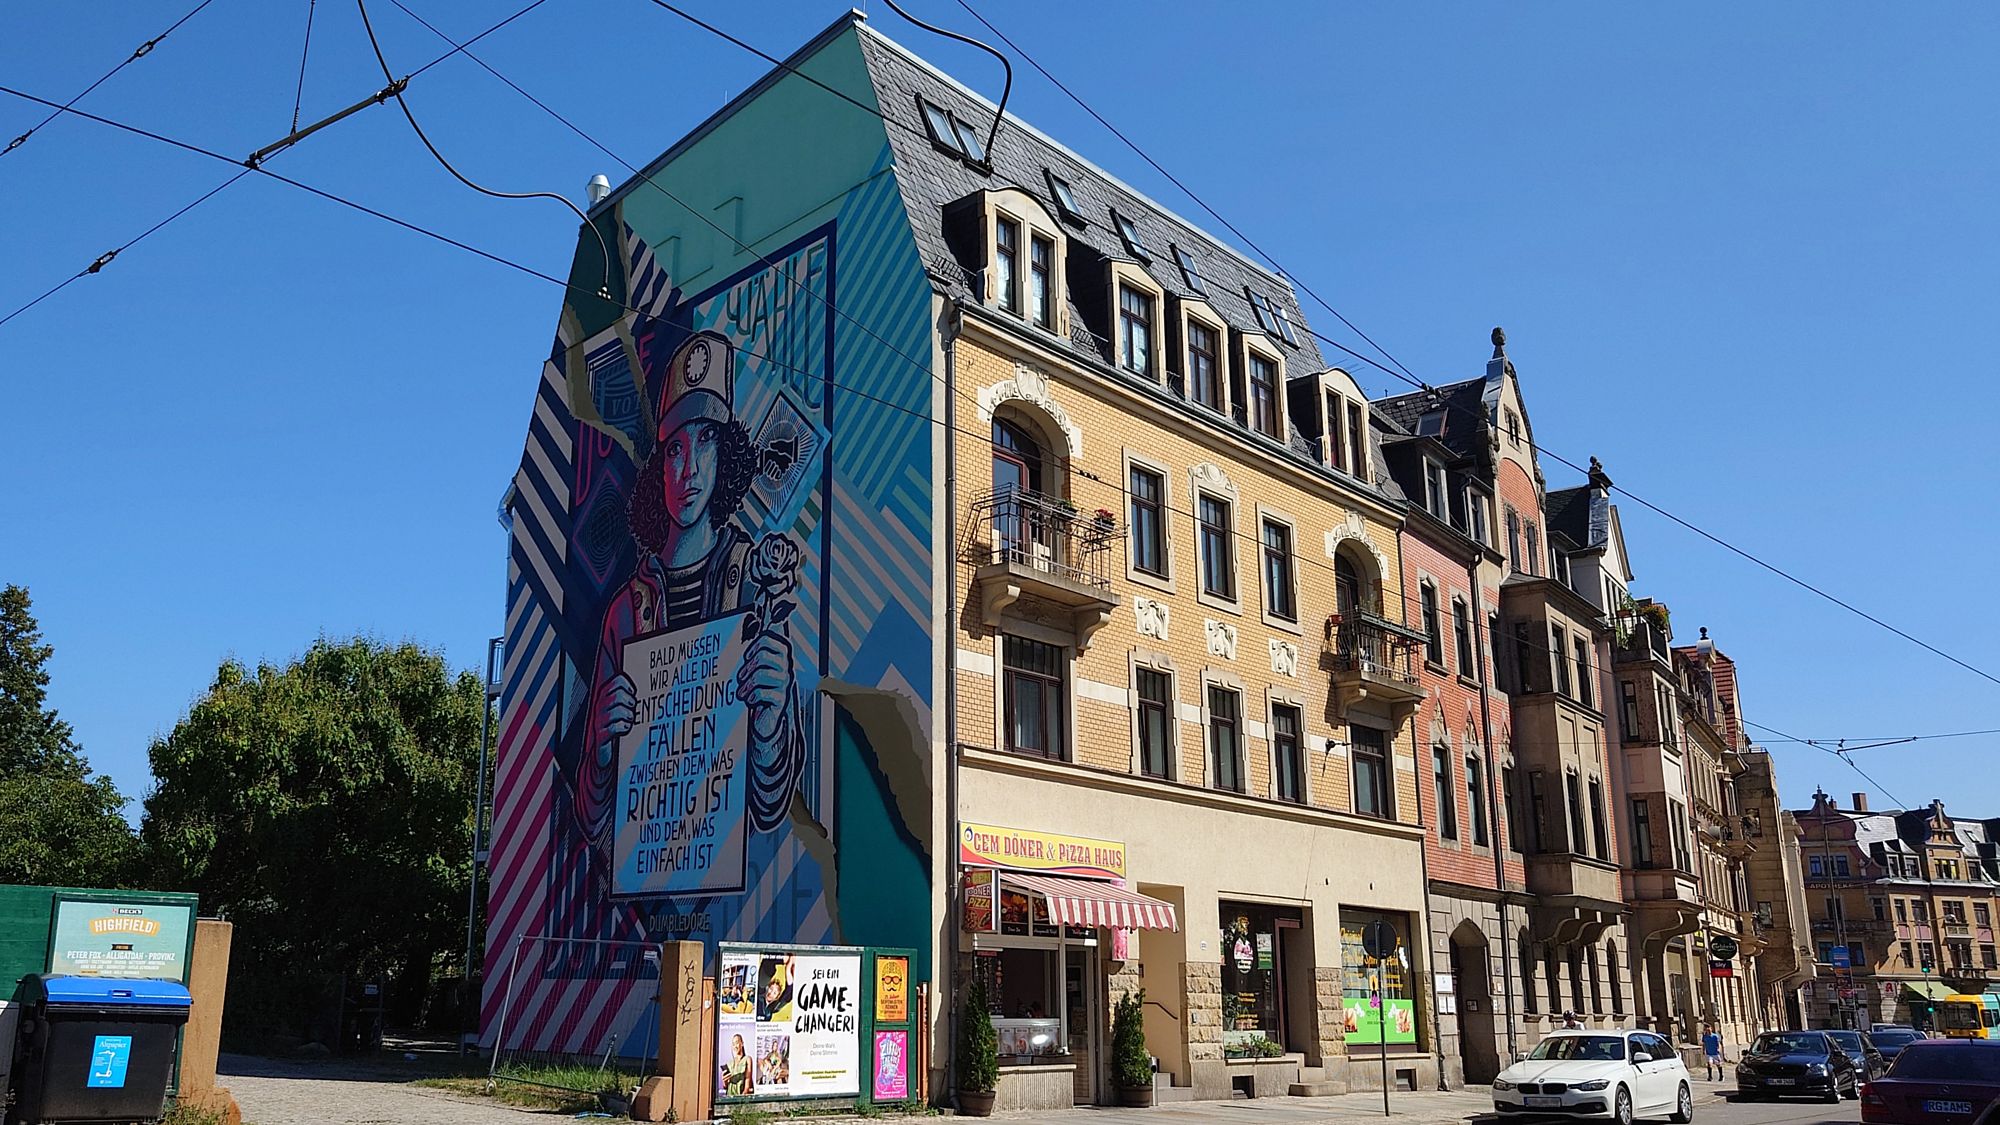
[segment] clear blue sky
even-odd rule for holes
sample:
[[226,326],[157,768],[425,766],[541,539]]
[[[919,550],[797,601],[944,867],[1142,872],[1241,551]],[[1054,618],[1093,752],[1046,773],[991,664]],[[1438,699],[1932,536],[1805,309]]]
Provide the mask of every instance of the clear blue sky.
[[[1384,5],[977,2],[1001,27],[1411,368],[1435,383],[1479,374],[1492,325],[1506,326],[1540,442],[1577,460],[1599,455],[1618,483],[2000,675],[1990,443],[2000,395],[1989,373],[2000,243],[1999,9],[1984,5]],[[322,634],[416,639],[471,667],[501,624],[504,540],[493,514],[519,453],[533,385],[560,307],[557,288],[253,176],[0,331],[0,580],[28,584],[55,648],[53,697],[93,760],[135,798],[147,791],[146,743],[175,723],[224,658],[284,661]],[[1803,737],[1883,736],[1992,727],[1997,688],[1778,580],[1623,501],[1639,593],[1666,599],[1685,638],[1702,625],[1741,663],[1749,717]],[[476,50],[633,162],[644,163],[762,72],[764,63],[641,0],[552,0]],[[227,167],[67,117],[0,161],[0,316],[222,180]],[[288,131],[307,0],[219,0],[79,106],[244,155]],[[552,273],[567,266],[576,221],[553,203],[488,201],[459,187],[423,153],[393,107],[375,107],[313,138],[271,166]],[[580,193],[589,175],[622,171],[468,61],[455,59],[421,76],[408,94],[437,140],[471,174],[498,187]],[[0,18],[0,81],[64,100],[194,3],[16,5]],[[2000,814],[1990,737],[1863,752],[1857,760],[1906,803],[1943,795],[1957,812]],[[1050,133],[1212,230],[1195,207],[1024,65],[1012,107]],[[309,122],[381,86],[352,3],[326,0],[317,14],[303,116]],[[836,3],[741,4],[687,0],[692,10],[781,56],[839,15]],[[999,90],[991,59],[909,27],[876,4],[876,23],[980,89]],[[1862,780],[1826,753],[1774,743],[1789,801],[1821,784],[1845,798]],[[442,52],[440,43],[384,0],[371,9],[399,74]],[[450,33],[469,36],[519,5],[405,0]],[[0,134],[11,138],[43,111],[0,96]],[[956,3],[910,0],[920,15],[972,31]],[[1308,302],[1319,330],[1350,338]],[[1372,392],[1403,389],[1363,371]]]

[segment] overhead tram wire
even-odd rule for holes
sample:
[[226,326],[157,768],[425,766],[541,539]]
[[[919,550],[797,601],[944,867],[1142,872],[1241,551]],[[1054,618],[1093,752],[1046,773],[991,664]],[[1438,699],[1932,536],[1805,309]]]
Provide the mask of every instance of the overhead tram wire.
[[[1068,96],[1204,210],[1271,263],[1272,267],[1393,363],[1396,370],[1306,327],[1313,336],[1423,391],[1436,394],[1436,388],[1421,379],[1326,300],[1216,210],[979,13],[967,0],[956,0],[965,9]],[[2000,678],[1772,563],[1615,483],[1613,489],[1650,511],[1777,576],[1999,687]],[[1532,447],[1578,473],[1588,473],[1581,465],[1539,445]],[[1445,406],[1484,421],[1483,415],[1446,402]],[[653,0],[665,8],[664,0]]]
[[[100,271],[121,253],[183,216],[243,178],[247,168],[236,173],[136,236],[95,259],[89,266],[65,278],[29,301],[0,317],[0,327],[60,292],[76,281]],[[548,0],[530,0],[532,1],[461,44],[454,44],[453,50],[437,56],[412,73],[409,78],[418,76],[539,7]],[[74,103],[84,95],[80,94],[67,104],[55,107],[43,124],[66,112],[75,114],[129,131],[144,132],[107,119],[98,118],[74,109]],[[17,91],[7,90],[10,94],[47,106],[55,106],[52,102]],[[173,26],[177,27],[212,0],[204,0],[203,4]],[[151,137],[169,143],[177,143],[163,137]],[[157,43],[166,33],[150,42]],[[92,88],[105,80],[101,78]]]
[[[432,239],[487,259],[496,263],[562,287],[566,289],[574,289],[580,293],[587,292],[568,282],[530,266],[512,260],[452,237],[408,221],[366,205],[314,186],[271,171],[266,168],[259,166],[245,171],[254,171],[298,189],[361,212]],[[53,108],[57,108],[57,113],[68,112],[105,125],[138,135],[175,147],[214,159],[227,161],[233,164],[238,162],[223,154],[215,151],[122,122],[107,118],[70,107],[57,107],[55,103],[43,98],[0,84],[0,93],[4,93]],[[901,404],[886,400],[851,387],[844,387],[832,380],[830,376],[819,375],[827,384],[852,394],[878,402],[933,424],[942,426],[970,437],[979,438],[983,436],[966,431],[944,420],[935,418],[921,411],[914,410]],[[416,71],[412,72],[411,78],[460,53],[467,53],[470,58],[470,52],[466,49],[479,39],[495,31],[537,7],[547,0],[533,0],[535,1],[514,14],[490,27],[486,31],[462,44],[455,45],[453,50],[439,56],[423,67]],[[899,349],[895,349],[885,341],[881,342],[890,347],[933,380],[937,380],[941,378],[926,365],[919,362]],[[1294,555],[1295,562],[1303,566],[1313,566],[1325,571],[1332,572],[1334,568],[1328,564],[1304,555]],[[1236,531],[1232,528],[1230,532],[1232,539],[1251,542],[1254,548],[1257,538],[1243,532]],[[843,98],[865,109],[876,116],[881,117],[879,112],[858,102],[842,93]],[[654,3],[676,13],[686,15],[663,0],[653,0]],[[1402,599],[1407,606],[1415,602],[1415,596],[1405,590],[1402,594]],[[1186,517],[1194,518],[1194,513],[1186,510],[1173,509],[1170,505],[1167,510]],[[613,304],[630,312],[636,313],[641,311],[613,300]],[[1546,653],[1553,651],[1544,645],[1531,644],[1532,648],[1538,649]],[[840,312],[831,302],[827,302],[828,308],[838,314],[846,318],[846,314]],[[800,73],[779,61],[777,65],[795,74]],[[826,89],[833,90],[816,80],[809,79],[814,84]],[[186,208],[170,217],[169,222],[192,207]],[[696,20],[694,21],[706,28],[711,26]],[[771,58],[760,51],[756,51],[760,56]],[[602,298],[600,294],[587,294],[593,297]],[[157,230],[163,223],[155,226],[152,230]],[[30,304],[39,302],[42,298],[38,298]],[[645,182],[652,183],[651,179],[647,177]],[[1492,638],[1496,640],[1503,640],[1507,638]],[[231,182],[240,177],[232,177]],[[740,42],[731,38],[731,42]],[[1336,348],[1342,346],[1335,343]],[[755,47],[749,49],[755,52]],[[526,96],[526,91],[520,91]],[[655,188],[660,186],[654,183]],[[58,290],[63,286],[57,286]],[[870,329],[870,335],[874,334]],[[882,339],[877,335],[878,340]],[[614,155],[614,159],[619,159]],[[1315,332],[1315,336],[1320,335]]]
[[[72,108],[67,112],[107,126],[238,167],[238,175],[255,172],[292,187],[573,292],[598,300],[600,295],[548,273],[378,209],[262,167],[245,168],[226,154],[120,121]],[[808,370],[775,357],[745,349],[744,355],[796,373],[820,379],[825,385],[977,441],[990,441],[990,435],[962,428],[947,420],[837,380],[824,373]],[[1293,562],[1301,567],[1336,573],[1332,564],[1295,553]],[[56,103],[1,84],[0,92],[46,106]],[[1228,532],[1230,540],[1256,549],[1259,540],[1253,534],[1231,528]],[[916,370],[934,381],[941,378],[927,366],[910,359]],[[644,311],[614,299],[608,302],[627,313],[640,314]],[[1164,510],[1189,519],[1196,518],[1192,511],[1168,506]],[[1417,604],[1417,596],[1405,590],[1399,597],[1406,607]],[[831,302],[826,305],[835,316],[852,319]],[[1552,651],[1544,645],[1530,644],[1530,648],[1544,652]]]
[[1013,50],[1088,114],[1102,125],[1149,165],[1271,265],[1273,269],[1309,295],[1344,325],[1395,365],[1406,380],[1421,383],[1420,379],[1396,357],[1280,264],[1276,258],[1213,207],[1043,66],[990,21],[966,0],[956,2],[990,32]]
[[[262,166],[251,169],[293,187],[406,229],[537,278],[582,293],[586,291],[552,275],[452,237],[407,221],[398,217],[297,180],[270,171]],[[215,159],[236,162],[223,154],[132,125],[71,108],[66,111],[109,126]],[[944,420],[932,418],[926,414],[851,387],[843,387],[828,376],[819,375],[827,384],[847,392],[885,405],[918,418],[976,439],[983,439],[987,436],[966,431]],[[547,0],[536,0],[532,3],[462,44],[455,44],[453,50],[446,52],[412,73],[413,77],[460,53],[465,53],[472,58],[469,48],[475,42],[538,6]],[[827,306],[831,312],[855,324],[884,344],[933,380],[942,380],[929,367],[882,338],[867,326],[847,315],[830,302],[826,301]],[[874,116],[883,117],[879,112],[816,80],[804,75],[779,60],[776,65],[840,96],[844,99],[866,110]],[[1294,555],[1295,562],[1302,567],[1314,567],[1332,574],[1335,569],[1329,564],[1305,555]],[[53,102],[0,84],[0,91],[18,97],[41,104],[53,106]],[[513,87],[574,130],[588,139],[588,135],[512,83],[507,83]],[[1232,539],[1250,543],[1255,550],[1257,543],[1257,537],[1231,528],[1229,534]],[[1197,518],[1191,510],[1177,509],[1168,504],[1164,510],[1189,518]],[[1400,595],[1407,608],[1417,603],[1417,596],[1406,590]],[[1544,643],[1530,642],[1529,648],[1546,654],[1554,652]],[[685,15],[664,0],[652,0],[658,5],[678,14]],[[643,180],[677,201],[681,202],[649,177]],[[597,145],[622,164],[631,166],[602,145]],[[640,311],[613,300],[613,304],[631,313]],[[1518,645],[1518,638],[1491,638],[1496,641],[1509,641]],[[710,25],[690,17],[686,17],[701,26],[713,30]],[[772,58],[750,46],[748,49],[767,59]],[[758,254],[759,259],[776,269],[775,264]],[[741,43],[725,33],[717,32],[734,42]],[[434,33],[440,34],[448,43],[452,40],[433,29]],[[498,72],[487,66],[488,71],[499,77]],[[1344,346],[1328,341],[1345,351]],[[601,299],[600,294],[586,294]],[[898,124],[887,118],[882,118],[892,124]],[[690,213],[700,214],[689,207]],[[756,253],[745,246],[746,252]]]
[[291,127],[292,133],[298,131],[302,103],[303,87],[306,76],[317,0],[309,0],[308,17],[306,22],[303,40]]
[[461,173],[439,150],[422,128],[402,92],[409,80],[398,83],[388,63],[373,28],[364,0],[356,0],[365,31],[382,73],[412,130],[432,156],[445,170],[466,187],[489,197],[506,200],[548,199],[556,201],[575,214],[582,226],[592,232],[600,247],[603,282],[599,296],[609,299],[609,272],[612,260],[608,245],[601,231],[591,222],[586,214],[564,195],[547,191],[513,192],[501,191],[483,186]]
[[11,140],[0,152],[0,156],[5,156],[24,144],[38,131],[131,64],[147,55],[171,34],[208,6],[214,0],[203,0],[156,36],[140,44],[132,53],[39,122]]

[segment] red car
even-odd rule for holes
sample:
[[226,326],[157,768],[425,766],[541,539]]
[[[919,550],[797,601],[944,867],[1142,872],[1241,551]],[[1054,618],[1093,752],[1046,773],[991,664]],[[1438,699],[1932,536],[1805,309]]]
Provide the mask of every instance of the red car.
[[2000,1040],[1959,1039],[1913,1041],[1900,1052],[1886,1075],[1864,1085],[1861,1094],[1862,1121],[1871,1125],[1970,1125],[1984,1118],[1990,1122],[1998,1115],[1987,1112],[2000,1102]]

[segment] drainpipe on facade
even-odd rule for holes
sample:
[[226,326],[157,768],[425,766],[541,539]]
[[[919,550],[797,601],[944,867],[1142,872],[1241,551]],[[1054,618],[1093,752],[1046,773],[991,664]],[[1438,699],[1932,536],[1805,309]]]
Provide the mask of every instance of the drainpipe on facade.
[[958,620],[956,533],[956,483],[955,428],[956,378],[955,343],[962,326],[962,311],[956,298],[948,298],[943,305],[944,316],[939,335],[944,369],[944,486],[946,497],[943,540],[948,560],[945,596],[944,677],[947,833],[942,842],[948,856],[945,919],[946,941],[939,943],[949,969],[940,977],[946,986],[937,1006],[945,1024],[944,1073],[946,1098],[955,1087],[957,1037],[953,1032],[951,1017],[955,1009],[955,988],[960,908],[960,869],[957,846],[959,761],[958,740],[957,642]]
[[[1505,879],[1505,852],[1501,839],[1502,822],[1499,816],[1499,787],[1496,781],[1494,758],[1497,751],[1493,736],[1489,691],[1489,658],[1497,652],[1497,640],[1480,619],[1473,622],[1475,637],[1485,627],[1487,642],[1476,661],[1479,688],[1484,768],[1494,864],[1500,936],[1501,975],[1506,1006],[1506,1034],[1510,1065],[1519,1059],[1516,1025],[1516,1010]],[[1482,588],[1479,580],[1478,561],[1476,556],[1468,565],[1468,577],[1481,618],[1485,618]],[[1515,827],[1509,820],[1506,825],[1509,841]]]

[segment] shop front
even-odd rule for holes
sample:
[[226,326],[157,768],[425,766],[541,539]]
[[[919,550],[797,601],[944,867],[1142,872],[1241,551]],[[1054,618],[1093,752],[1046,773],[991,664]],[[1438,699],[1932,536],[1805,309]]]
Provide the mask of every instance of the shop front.
[[[1408,1084],[1416,1073],[1409,1060],[1427,1058],[1419,1001],[1419,971],[1411,949],[1412,915],[1342,906],[1340,914],[1340,941],[1342,972],[1342,1022],[1354,1088],[1378,1087],[1383,1073],[1388,1071],[1390,1085]],[[1392,946],[1379,955],[1370,948],[1368,935],[1371,925],[1383,922],[1392,938]]]
[[1138,930],[1179,930],[1174,906],[1125,888],[1125,847],[1119,842],[968,823],[959,831],[963,926],[972,972],[983,984],[999,1043],[1001,1078],[997,1109],[1059,1108],[1110,1101],[1107,974],[1129,956]]

